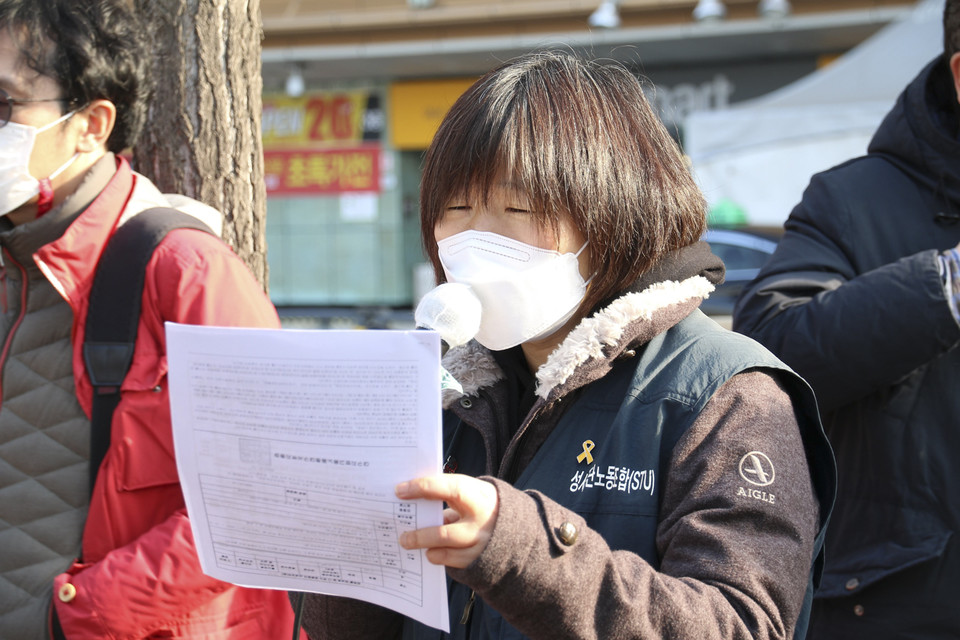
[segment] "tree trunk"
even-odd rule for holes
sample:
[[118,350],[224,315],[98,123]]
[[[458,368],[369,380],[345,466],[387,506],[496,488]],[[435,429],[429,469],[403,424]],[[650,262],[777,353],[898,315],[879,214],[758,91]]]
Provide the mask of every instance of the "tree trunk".
[[261,132],[262,88],[260,44],[262,32],[259,0],[135,0],[142,16],[155,39],[153,69],[156,86],[145,129],[133,153],[135,166],[164,192],[186,194],[219,210],[224,216],[223,238],[247,264],[266,290],[267,278],[265,224],[266,210]]

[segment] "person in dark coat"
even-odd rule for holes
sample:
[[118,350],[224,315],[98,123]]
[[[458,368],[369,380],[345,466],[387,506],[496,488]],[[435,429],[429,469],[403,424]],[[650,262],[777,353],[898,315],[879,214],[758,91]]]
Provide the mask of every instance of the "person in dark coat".
[[807,380],[816,392],[824,424],[836,453],[839,472],[838,502],[827,533],[825,575],[814,604],[810,638],[960,638],[960,477],[957,460],[960,455],[960,315],[957,302],[960,297],[960,131],[960,0],[947,0],[944,15],[944,51],[912,79],[876,132],[866,154],[815,176],[786,222],[781,244],[753,283],[743,291],[734,312],[734,329],[762,342]]

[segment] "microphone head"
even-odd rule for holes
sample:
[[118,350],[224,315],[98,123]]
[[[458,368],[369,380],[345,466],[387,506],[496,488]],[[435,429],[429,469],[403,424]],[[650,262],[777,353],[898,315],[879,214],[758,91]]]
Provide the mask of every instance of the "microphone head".
[[472,339],[479,331],[481,315],[481,304],[479,299],[467,284],[447,282],[436,287],[423,296],[414,313],[416,326],[437,331],[442,339],[451,347],[462,345]]

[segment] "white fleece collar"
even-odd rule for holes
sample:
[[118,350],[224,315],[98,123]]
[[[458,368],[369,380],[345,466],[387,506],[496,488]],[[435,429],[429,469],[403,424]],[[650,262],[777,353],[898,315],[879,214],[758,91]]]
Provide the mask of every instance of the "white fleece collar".
[[[680,281],[665,281],[652,285],[642,291],[625,294],[603,309],[580,322],[549,357],[536,373],[538,382],[536,395],[545,400],[552,390],[566,382],[577,369],[591,359],[605,359],[604,347],[615,347],[623,341],[625,328],[638,321],[650,321],[655,311],[694,299],[705,299],[715,288],[705,277],[699,275]],[[504,376],[489,351],[474,341],[466,345],[451,349],[444,361],[444,367],[463,385],[464,395],[476,395],[480,389],[490,386]],[[443,397],[446,406],[460,395],[449,391]]]

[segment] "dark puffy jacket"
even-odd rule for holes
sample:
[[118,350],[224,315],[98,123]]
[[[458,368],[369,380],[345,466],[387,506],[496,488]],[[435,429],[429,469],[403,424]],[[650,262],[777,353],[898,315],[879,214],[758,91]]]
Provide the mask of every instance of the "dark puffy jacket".
[[949,69],[939,58],[931,62],[905,90],[872,139],[867,155],[816,175],[786,223],[784,236],[774,255],[737,302],[733,328],[762,342],[809,382],[817,394],[824,423],[838,458],[839,494],[826,541],[826,572],[814,611],[811,637],[960,637],[960,614],[955,604],[960,590],[960,554],[955,535],[960,525],[960,476],[957,472],[960,368],[960,328],[949,310],[937,254],[960,243],[960,143],[957,138],[957,99]]

